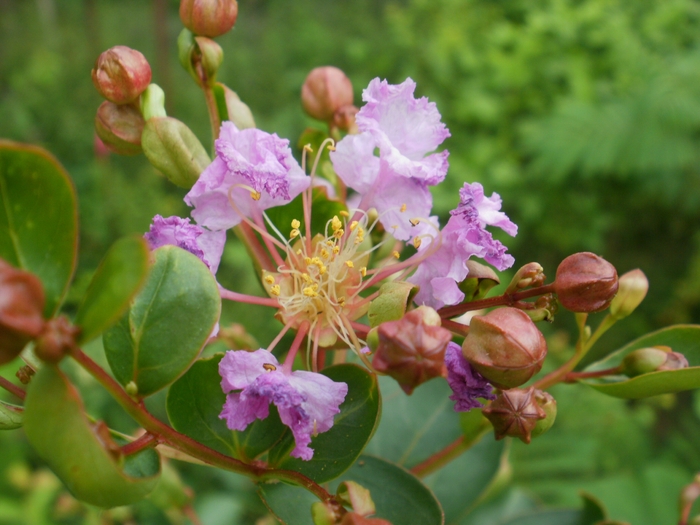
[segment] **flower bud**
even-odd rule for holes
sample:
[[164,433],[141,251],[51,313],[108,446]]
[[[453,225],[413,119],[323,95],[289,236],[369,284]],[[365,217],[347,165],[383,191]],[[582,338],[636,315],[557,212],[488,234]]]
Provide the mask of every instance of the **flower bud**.
[[562,306],[571,311],[586,313],[601,311],[609,306],[618,290],[618,279],[617,272],[614,266],[604,259],[590,252],[582,252],[571,255],[563,260],[558,267],[554,284],[555,291]]
[[343,107],[352,105],[354,96],[351,82],[341,70],[332,66],[314,68],[307,77],[303,85],[301,97],[303,107],[307,114],[315,119],[328,122],[332,121],[337,110]]
[[192,131],[185,124],[178,120],[170,117],[154,117],[147,121],[142,136],[142,145],[145,155],[153,166],[160,171],[172,182],[181,187],[189,189],[197,180],[202,171],[209,165],[210,161],[206,151]]
[[532,287],[532,288],[544,285],[546,277],[540,264],[536,262],[532,262],[523,266],[518,270],[505,291],[506,294],[511,294],[524,289]]
[[25,385],[29,384],[29,383],[36,372],[32,367],[28,365],[23,365],[25,366],[20,367],[16,373],[16,376],[21,383]]
[[180,18],[184,26],[197,35],[213,38],[224,34],[231,30],[235,24],[238,13],[238,5],[236,0],[181,0],[179,11]]
[[142,152],[141,143],[141,137],[145,122],[139,110],[132,105],[119,105],[106,101],[99,106],[95,119],[95,130],[102,143],[112,152],[123,155],[136,155]]
[[524,312],[535,322],[543,321],[552,322],[558,310],[558,302],[554,294],[546,294],[539,297],[535,302],[532,309],[523,309]]
[[622,362],[620,371],[629,377],[633,377],[644,374],[659,371],[665,371],[686,368],[689,366],[687,359],[682,354],[671,351],[671,348],[664,346],[654,346],[635,350],[626,355]]
[[256,126],[253,115],[250,109],[245,103],[241,101],[238,94],[223,84],[219,83],[216,85],[219,86],[223,89],[228,116],[228,120],[234,123],[239,130],[251,128],[255,128]]
[[148,121],[155,117],[166,117],[167,115],[165,108],[165,92],[156,84],[150,84],[144,92],[142,93],[140,102],[141,112],[145,121]]
[[489,267],[472,260],[466,260],[465,265],[468,271],[467,277],[462,282],[458,283],[458,287],[465,295],[465,302],[475,301],[485,297],[489,290],[500,283],[498,275]]
[[510,307],[504,307],[492,311],[483,316],[476,316],[472,318],[469,331],[462,346],[462,353],[467,360],[481,375],[498,388],[507,389],[522,385],[541,369],[547,350],[546,341],[529,316],[520,310]]
[[370,491],[357,483],[352,481],[344,481],[338,487],[336,494],[338,499],[341,503],[349,505],[356,513],[362,516],[369,516],[375,514],[376,508],[371,496]]
[[44,330],[41,335],[36,341],[34,351],[37,356],[44,361],[51,363],[57,363],[65,356],[76,346],[75,340],[80,331],[79,327],[73,326],[66,317],[62,316],[47,321]]
[[104,52],[99,56],[91,73],[93,82],[96,88],[104,98],[116,104],[128,104],[135,101],[150,83],[152,74],[150,66],[145,58],[140,52],[125,46],[116,46]]
[[356,116],[360,109],[353,105],[347,105],[341,107],[334,112],[332,123],[334,127],[346,132],[353,133],[357,133]]
[[402,319],[383,323],[378,327],[377,333],[379,340],[372,363],[376,371],[392,376],[407,394],[411,394],[414,388],[428,380],[446,373],[444,362],[445,351],[452,336],[449,330],[442,328],[439,314],[430,307],[422,306],[405,314]]
[[526,389],[520,389],[504,390],[482,411],[484,415],[492,424],[494,428],[495,437],[498,441],[506,436],[516,437],[529,444],[537,423],[547,417],[545,410],[539,405],[535,392],[538,392],[532,386]]
[[0,365],[8,362],[17,357],[28,342],[38,336],[45,324],[42,314],[45,302],[44,292],[40,280],[34,275],[28,272],[17,269],[0,259]]
[[551,428],[556,418],[557,412],[557,403],[553,396],[547,392],[535,390],[534,395],[536,403],[545,411],[545,418],[537,421],[534,429],[532,430],[531,437],[537,437],[543,434]]
[[635,269],[624,274],[619,278],[619,288],[617,293],[610,306],[610,315],[619,320],[629,315],[639,306],[646,296],[649,286],[648,280],[643,272],[639,269]]

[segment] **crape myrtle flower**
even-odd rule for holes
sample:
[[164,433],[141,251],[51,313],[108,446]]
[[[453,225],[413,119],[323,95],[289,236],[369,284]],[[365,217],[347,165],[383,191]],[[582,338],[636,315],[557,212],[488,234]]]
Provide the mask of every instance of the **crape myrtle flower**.
[[190,223],[190,219],[173,216],[165,218],[160,215],[155,215],[149,231],[144,236],[151,250],[166,245],[175,245],[188,251],[204,262],[213,274],[217,272],[226,239],[226,231],[210,231]]
[[219,363],[219,372],[222,378],[221,385],[227,396],[220,418],[225,420],[229,429],[242,431],[256,419],[265,419],[269,414],[269,404],[274,403],[277,408],[282,422],[292,430],[296,445],[290,456],[309,461],[313,456],[313,450],[309,446],[312,436],[329,430],[333,425],[334,415],[340,412],[339,407],[347,395],[348,387],[346,383],[335,382],[322,374],[305,371],[289,371],[286,366],[281,366],[273,354],[266,350],[260,349],[254,352],[240,351],[228,351]]
[[192,214],[197,223],[212,230],[224,230],[235,226],[241,222],[243,216],[254,217],[271,207],[287,204],[309,186],[310,179],[304,173],[292,155],[288,141],[254,128],[240,130],[231,122],[224,122],[221,127],[220,136],[215,143],[217,156],[201,175],[185,198],[187,204],[194,207]]
[[[415,82],[409,78],[401,84],[393,85],[375,78],[363,92],[363,99],[366,103],[356,116],[356,123],[360,134],[348,135],[337,144],[335,152],[331,153],[331,159],[335,170],[344,183],[361,195],[360,208],[366,211],[373,207],[379,212],[381,224],[399,240],[408,240],[424,233],[430,228],[424,224],[415,225],[415,218],[428,219],[432,206],[432,198],[427,186],[435,185],[443,181],[448,168],[447,151],[431,154],[450,134],[443,123],[435,104],[424,97],[418,99],[414,98]],[[374,155],[378,148],[379,156]]]
[[492,393],[493,387],[475,370],[471,366],[467,360],[463,356],[460,346],[454,342],[450,342],[447,347],[445,354],[445,363],[447,370],[447,381],[453,392],[450,399],[455,401],[454,411],[463,412],[484,406],[478,400],[478,398],[493,400],[496,396]]
[[[456,209],[451,211],[451,217],[441,232],[440,241],[440,246],[435,252],[419,265],[417,271],[409,280],[421,287],[415,299],[417,304],[425,304],[437,309],[445,305],[455,305],[465,298],[457,285],[467,277],[466,261],[473,256],[480,257],[501,271],[510,267],[514,262],[514,258],[506,252],[505,246],[497,240],[484,228],[488,225],[499,227],[511,236],[517,235],[517,227],[501,210],[501,197],[495,193],[489,198],[485,197],[482,185],[478,183],[465,183],[460,192],[460,203]],[[420,250],[427,249],[430,244],[422,243]]]

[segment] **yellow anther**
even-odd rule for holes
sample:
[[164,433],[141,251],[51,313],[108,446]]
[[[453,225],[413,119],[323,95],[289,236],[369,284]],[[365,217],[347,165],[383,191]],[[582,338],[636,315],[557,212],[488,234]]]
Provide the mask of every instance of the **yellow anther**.
[[250,194],[251,198],[256,201],[260,200],[261,196],[261,193],[257,191],[251,191]]
[[314,257],[310,260],[310,264],[313,265],[320,266],[323,264],[320,258],[318,257]]
[[397,225],[392,225],[391,228],[392,229],[396,230],[396,228],[397,230],[399,226]]
[[350,231],[354,231],[357,226],[358,226],[359,222],[357,221],[352,221],[352,223],[350,225]]
[[300,231],[297,229],[292,229],[290,233],[290,238],[292,239],[300,235]]
[[274,277],[273,277],[270,275],[266,275],[264,279],[267,284],[274,284]]
[[321,249],[321,257],[325,259],[328,259],[330,255],[328,251],[325,249]]
[[312,152],[314,151],[310,144],[306,144],[303,148],[303,150],[308,152]]
[[402,213],[406,211],[407,207],[407,206],[405,203],[401,205],[400,212]]
[[400,253],[397,251],[393,251],[392,254],[394,258],[399,259],[400,257]]
[[414,218],[415,219],[411,219],[408,221],[412,224],[411,225],[415,227],[416,226],[420,223],[420,219]]
[[415,237],[413,240],[413,244],[416,249],[417,249],[420,247],[421,243],[422,242],[420,237]]
[[343,210],[341,210],[340,212],[339,210],[339,215],[343,216],[344,217],[349,217],[349,213],[347,211]]
[[349,260],[345,263],[348,267],[349,268],[353,268],[354,266],[354,265],[353,261]]
[[312,286],[308,286],[308,287],[303,288],[303,294],[308,297],[316,297],[319,295],[316,291]]
[[335,146],[331,144],[330,143],[327,147],[328,150],[332,152],[337,150],[336,149]]
[[306,273],[302,273],[302,279],[308,284],[310,284],[312,281],[311,277]]
[[293,219],[291,223],[292,228],[295,229],[299,229],[301,225],[300,221],[296,219]]
[[367,273],[367,267],[362,267],[360,270],[362,277],[366,277]]
[[270,287],[270,294],[274,296],[279,296],[281,292],[281,288],[280,285],[277,284]]
[[335,245],[335,241],[331,240],[327,240],[326,243],[327,245],[332,247],[333,246]]
[[277,370],[277,367],[274,365],[270,363],[265,363],[264,362],[263,367],[268,372]]
[[312,259],[308,256],[304,258],[304,260],[307,266],[308,265],[312,264]]
[[340,247],[336,245],[337,246],[333,246],[332,250],[333,254],[338,255],[340,251]]
[[301,249],[297,249],[295,253],[298,255],[301,255],[302,254],[302,250]]
[[343,236],[344,232],[345,231],[341,228],[336,230],[335,229],[333,236],[339,239]]
[[332,220],[331,221],[331,229],[335,232],[342,228],[343,224],[337,216],[334,216]]
[[346,301],[346,299],[344,296],[339,298],[338,299],[337,301],[340,306],[344,306]]

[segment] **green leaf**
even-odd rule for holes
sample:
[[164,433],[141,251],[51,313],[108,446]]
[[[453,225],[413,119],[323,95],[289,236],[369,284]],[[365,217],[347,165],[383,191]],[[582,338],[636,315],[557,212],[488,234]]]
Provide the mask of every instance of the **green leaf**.
[[[329,198],[325,187],[315,187],[312,191],[311,207],[312,207],[311,225],[312,235],[320,233],[324,233],[327,222],[342,211],[347,211],[346,207],[340,200]],[[304,219],[302,194],[284,206],[279,206],[266,210],[267,215],[283,235],[288,235],[291,229],[291,224],[292,220],[296,219],[302,222],[302,233],[305,233],[303,219]]]
[[45,317],[50,317],[56,312],[66,293],[76,265],[78,225],[76,196],[71,179],[57,160],[42,148],[0,140],[0,256],[14,266],[35,273],[42,282],[46,296]]
[[506,521],[501,525],[592,525],[595,523],[583,521],[583,514],[581,510],[561,509],[559,510],[547,510],[535,512]]
[[112,246],[100,264],[87,290],[85,297],[76,314],[75,324],[82,329],[78,342],[82,344],[91,340],[118,321],[128,307],[130,302],[143,284],[148,273],[149,259],[149,249],[145,239],[135,236],[121,239]]
[[350,467],[360,454],[371,437],[377,425],[381,409],[381,400],[376,377],[364,368],[353,364],[343,364],[327,368],[322,373],[336,382],[345,382],[348,386],[348,394],[340,407],[341,413],[335,416],[333,427],[329,431],[319,434],[313,438],[310,446],[314,451],[313,458],[309,461],[293,458],[285,455],[295,446],[291,431],[287,431],[282,442],[270,451],[270,462],[278,468],[297,471],[319,483],[325,482],[335,478]]
[[77,391],[58,368],[52,365],[44,365],[30,382],[25,405],[24,428],[29,441],[38,454],[50,467],[76,498],[96,506],[108,508],[130,504],[142,499],[157,485],[160,470],[160,463],[158,453],[151,449],[127,458],[122,468],[103,446],[95,434],[83,410],[83,404]]
[[371,327],[374,328],[384,322],[401,319],[405,313],[408,306],[419,289],[415,284],[399,281],[387,282],[380,287],[378,297],[371,302],[368,313],[368,317]]
[[135,384],[139,396],[147,396],[170,384],[188,369],[208,339],[219,318],[221,306],[217,283],[206,265],[194,255],[180,248],[169,245],[153,251],[154,262],[143,289],[136,297],[124,317],[103,336],[105,351],[110,366],[116,378],[124,385]]
[[15,405],[0,401],[0,430],[9,430],[18,428],[22,426],[23,414],[23,408]]
[[[443,513],[437,500],[421,481],[410,473],[397,465],[376,457],[363,455],[331,486],[332,492],[341,481],[355,481],[370,491],[373,500],[376,506],[376,517],[385,519],[395,524],[428,525],[439,525],[444,523]],[[279,483],[274,485],[260,485],[259,493],[264,502],[280,521],[287,525],[309,525],[311,516],[310,507],[316,501],[315,497],[303,489]]]
[[671,347],[673,351],[683,354],[689,362],[690,367],[678,370],[654,372],[630,378],[621,375],[589,380],[582,382],[603,393],[615,397],[630,399],[636,399],[700,388],[700,325],[675,325],[643,336],[607,356],[606,358],[591,365],[584,370],[588,372],[605,369],[617,366],[628,353],[640,348],[661,345]]
[[221,377],[218,371],[218,365],[224,354],[217,354],[209,358],[199,360],[179,379],[169,389],[167,400],[167,409],[169,420],[175,429],[209,447],[231,456],[241,459],[252,459],[266,451],[280,440],[286,429],[280,420],[277,411],[272,406],[268,418],[255,421],[243,432],[229,430],[225,422],[219,418],[227,395],[221,389]]

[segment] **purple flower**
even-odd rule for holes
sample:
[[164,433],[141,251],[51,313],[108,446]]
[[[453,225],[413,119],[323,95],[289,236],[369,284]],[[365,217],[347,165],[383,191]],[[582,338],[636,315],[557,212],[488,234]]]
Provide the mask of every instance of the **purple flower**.
[[335,382],[321,374],[305,371],[285,372],[271,353],[262,348],[254,352],[240,351],[228,351],[219,363],[219,372],[222,377],[221,386],[227,397],[220,418],[225,419],[229,429],[241,431],[256,419],[265,419],[269,414],[269,402],[276,404],[282,422],[292,430],[296,445],[290,456],[311,460],[314,450],[308,447],[312,436],[329,430],[333,425],[334,415],[340,412],[339,406],[344,400],[348,391],[347,384]]
[[309,180],[291,154],[288,141],[254,128],[239,130],[232,122],[224,122],[221,127],[220,135],[215,144],[217,156],[202,174],[185,198],[185,202],[194,207],[192,214],[197,223],[213,230],[225,230],[242,222],[241,214],[250,217],[268,208],[288,203],[309,186]]
[[[443,180],[448,169],[447,151],[431,154],[450,134],[443,123],[434,103],[430,103],[425,97],[418,99],[414,98],[415,83],[410,78],[396,86],[375,78],[363,92],[363,99],[366,103],[357,115],[356,120],[360,134],[347,136],[339,142],[331,156],[335,171],[346,184],[361,195],[360,207],[365,210],[375,207],[380,214],[380,220],[384,227],[400,240],[408,240],[427,231],[425,225],[411,226],[410,218],[429,218],[433,200],[427,186],[438,184]],[[378,148],[379,156],[374,155]]]
[[226,231],[210,231],[190,223],[190,219],[173,216],[164,218],[160,215],[156,215],[153,219],[150,229],[144,236],[152,250],[165,245],[174,245],[184,249],[195,255],[207,265],[213,275],[217,272],[226,239]]
[[[415,299],[418,304],[425,304],[437,309],[445,305],[457,304],[464,299],[464,294],[458,289],[458,284],[466,278],[468,273],[465,263],[472,256],[483,258],[501,271],[513,265],[514,258],[506,252],[506,247],[492,236],[485,228],[488,225],[499,227],[512,236],[516,235],[517,228],[500,209],[501,205],[501,198],[495,193],[489,198],[485,198],[482,185],[478,183],[465,183],[460,192],[460,203],[456,209],[451,212],[451,217],[441,232],[441,245],[436,251],[421,263],[413,276],[407,280],[418,285],[420,289]],[[430,243],[422,243],[421,251],[428,249]]]
[[496,396],[492,393],[493,388],[479,373],[472,368],[462,354],[460,346],[454,342],[450,342],[445,353],[445,364],[447,368],[447,381],[453,392],[449,399],[456,401],[454,409],[458,412],[463,412],[484,406],[476,399],[480,398],[487,399],[495,399]]

